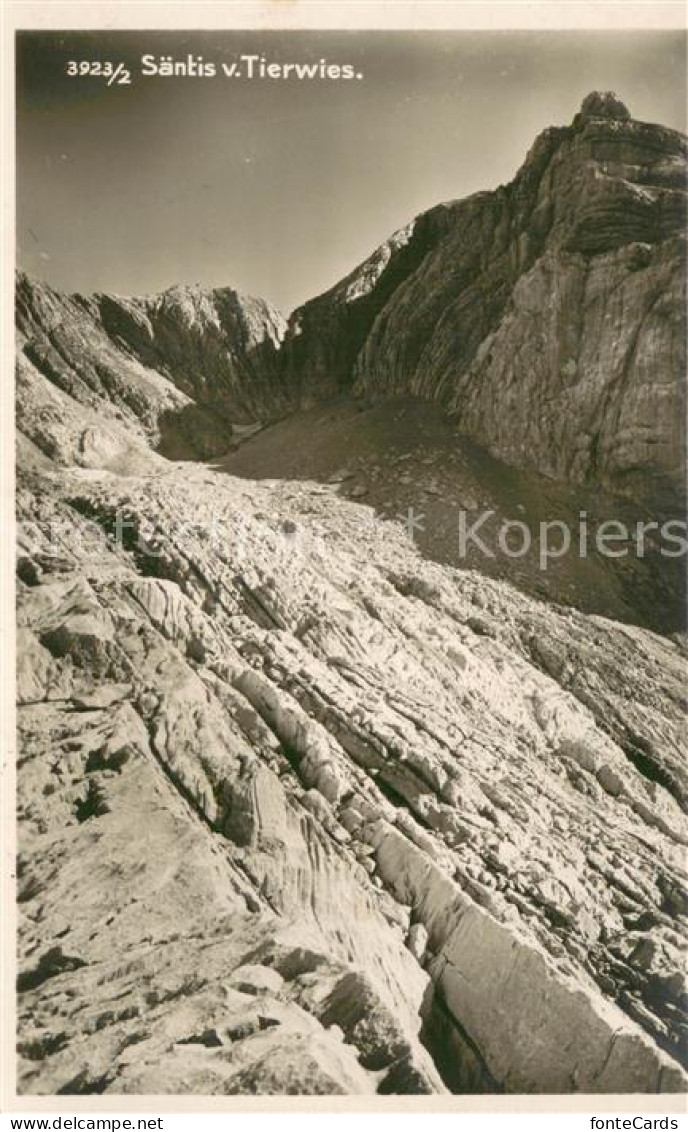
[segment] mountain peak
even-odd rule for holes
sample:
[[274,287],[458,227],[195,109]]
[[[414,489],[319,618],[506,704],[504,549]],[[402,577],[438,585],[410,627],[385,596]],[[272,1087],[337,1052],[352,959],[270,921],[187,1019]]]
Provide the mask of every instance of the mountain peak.
[[583,120],[591,118],[605,118],[619,120],[626,120],[631,118],[630,112],[626,106],[618,97],[615,92],[609,91],[604,92],[598,91],[592,91],[582,102],[578,117]]

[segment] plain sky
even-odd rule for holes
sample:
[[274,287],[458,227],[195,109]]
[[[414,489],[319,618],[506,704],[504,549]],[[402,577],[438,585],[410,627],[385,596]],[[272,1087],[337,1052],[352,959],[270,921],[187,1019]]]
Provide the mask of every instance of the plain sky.
[[[637,118],[685,130],[685,37],[683,32],[544,33],[388,32],[19,33],[17,44],[17,197],[19,266],[63,290],[149,294],[179,282],[231,287],[270,299],[286,312],[335,283],[392,232],[429,206],[506,182],[513,176],[538,132],[548,125],[569,123],[585,95],[593,89],[615,90]],[[140,58],[146,53],[184,59],[189,51],[217,64],[245,52],[261,54],[269,61],[351,63],[364,78],[350,81],[141,77]],[[132,85],[107,87],[102,79],[67,77],[69,59],[123,60],[133,69]]]

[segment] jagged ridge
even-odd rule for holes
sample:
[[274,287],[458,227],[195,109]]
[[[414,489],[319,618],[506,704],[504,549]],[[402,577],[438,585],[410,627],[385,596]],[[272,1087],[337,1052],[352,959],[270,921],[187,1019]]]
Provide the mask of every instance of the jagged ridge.
[[242,295],[229,288],[207,291],[199,287],[176,286],[158,295],[136,298],[99,294],[89,297],[64,295],[21,274],[17,278],[18,377],[17,386],[18,426],[48,455],[59,462],[101,465],[131,458],[131,448],[153,446],[162,454],[174,458],[204,458],[229,450],[233,425],[250,423],[284,411],[288,400],[280,394],[276,357],[285,322],[267,302]]

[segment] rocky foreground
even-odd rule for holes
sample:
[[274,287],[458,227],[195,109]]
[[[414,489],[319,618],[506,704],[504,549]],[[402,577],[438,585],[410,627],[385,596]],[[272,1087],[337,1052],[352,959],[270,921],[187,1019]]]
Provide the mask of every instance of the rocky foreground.
[[547,129],[538,136],[516,176],[506,185],[432,208],[397,233],[340,283],[292,314],[282,349],[283,366],[306,404],[318,400],[323,393],[353,389],[369,399],[410,394],[437,402],[453,414],[457,428],[507,462],[575,483],[594,482],[631,493],[683,499],[685,488],[686,137],[676,131],[636,120],[614,94],[593,92],[569,125]]
[[422,560],[399,526],[315,483],[246,482],[151,456],[148,470],[130,478],[98,470],[56,470],[26,444],[19,494],[19,892],[21,923],[19,994],[21,1089],[29,1093],[232,1093],[647,1092],[684,1090],[686,876],[685,795],[685,664],[678,645],[652,633],[537,602],[485,577]]

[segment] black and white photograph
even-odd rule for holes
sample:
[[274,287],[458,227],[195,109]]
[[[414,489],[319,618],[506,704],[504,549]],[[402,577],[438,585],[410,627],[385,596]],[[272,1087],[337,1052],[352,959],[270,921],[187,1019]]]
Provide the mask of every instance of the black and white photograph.
[[19,1100],[111,1102],[164,1098],[357,1098],[361,1104],[453,1104],[466,1097],[579,1097],[630,1096],[657,1113],[679,1112],[688,1085],[688,844],[686,564],[686,31],[678,26],[534,27],[285,27],[163,28],[90,26],[86,5],[81,26],[21,26],[12,34],[15,150],[14,363],[3,384],[13,395],[16,717],[12,912],[14,1089]]

